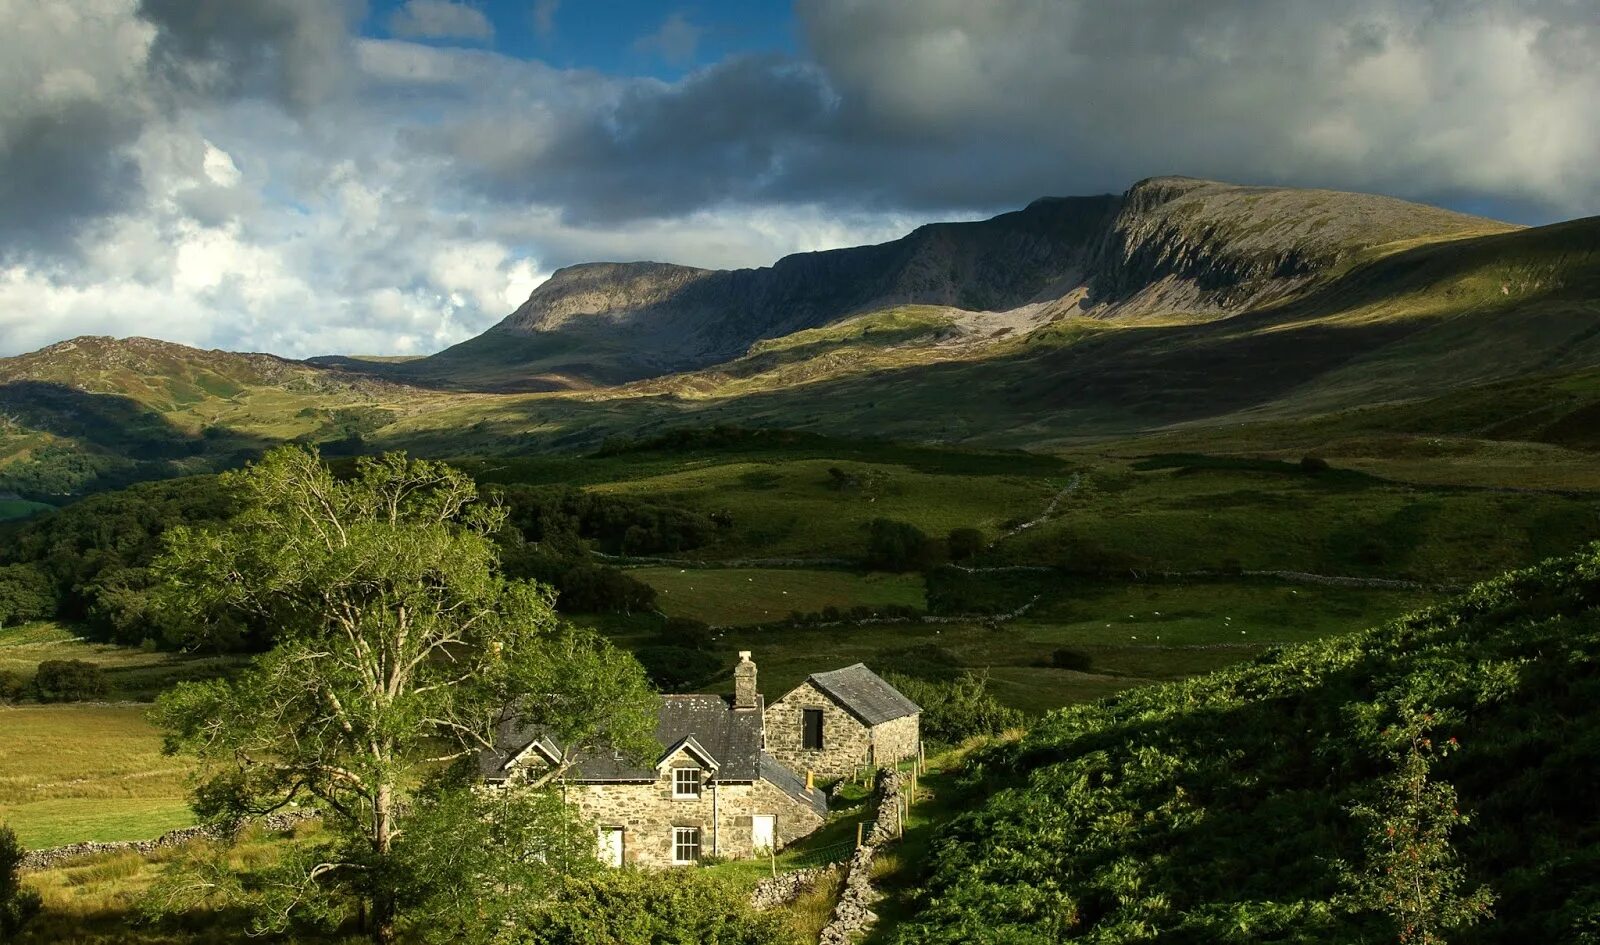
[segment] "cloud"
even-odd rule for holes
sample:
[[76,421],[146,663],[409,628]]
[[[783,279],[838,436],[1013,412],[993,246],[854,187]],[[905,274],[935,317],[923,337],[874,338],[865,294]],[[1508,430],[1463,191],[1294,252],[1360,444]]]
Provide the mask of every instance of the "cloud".
[[392,13],[388,20],[389,32],[396,37],[431,39],[461,39],[488,43],[494,38],[493,25],[481,10],[463,3],[446,0],[408,0],[404,5]]
[[555,32],[555,17],[559,9],[561,0],[535,0],[532,8],[531,15],[533,26],[536,33],[541,39],[549,39]]
[[668,16],[657,30],[635,41],[633,47],[635,51],[656,56],[669,65],[680,67],[687,66],[694,61],[703,29],[693,24],[681,13],[673,13]]
[[[929,219],[979,217],[1044,195],[1119,191],[1141,176],[1177,172],[1245,181],[1370,189],[1418,199],[1507,206],[1543,219],[1600,212],[1600,120],[1600,25],[1591,0],[1445,3],[1428,0],[1215,0],[1131,0],[1114,8],[1087,0],[998,0],[980,7],[957,0],[801,0],[802,54],[728,57],[671,80],[559,68],[482,49],[352,36],[364,10],[350,0],[0,0],[0,267],[0,356],[91,330],[301,355],[340,351],[427,352],[468,337],[499,319],[554,267],[595,259],[651,259],[707,266],[757,266],[790,252],[890,239]],[[651,55],[693,61],[700,27],[678,18],[693,36],[668,42],[670,17],[645,45]],[[555,2],[531,4],[536,31],[554,28]]]
[[152,70],[168,84],[207,97],[265,95],[302,114],[317,108],[346,86],[350,26],[365,12],[361,0],[140,0],[138,16],[158,29],[150,59]]

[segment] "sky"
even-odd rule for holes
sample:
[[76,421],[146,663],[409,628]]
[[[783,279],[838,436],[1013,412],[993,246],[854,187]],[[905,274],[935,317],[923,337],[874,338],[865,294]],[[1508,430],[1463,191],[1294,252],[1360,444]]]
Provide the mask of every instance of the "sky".
[[283,354],[426,354],[475,335],[511,312],[556,268],[583,261],[647,259],[710,267],[763,266],[786,254],[892,239],[927,221],[983,218],[1044,196],[1119,192],[1140,178],[1163,174],[1379,192],[1531,224],[1600,213],[1600,0],[845,0],[652,2],[595,0],[0,0],[0,357],[82,334],[143,335],[192,345]]

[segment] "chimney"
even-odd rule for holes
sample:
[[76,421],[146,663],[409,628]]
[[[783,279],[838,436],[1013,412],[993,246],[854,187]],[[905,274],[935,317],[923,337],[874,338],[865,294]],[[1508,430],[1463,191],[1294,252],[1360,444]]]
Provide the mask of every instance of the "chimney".
[[734,670],[735,688],[734,709],[755,709],[757,705],[758,690],[757,685],[757,667],[751,659],[751,651],[739,651],[740,661]]

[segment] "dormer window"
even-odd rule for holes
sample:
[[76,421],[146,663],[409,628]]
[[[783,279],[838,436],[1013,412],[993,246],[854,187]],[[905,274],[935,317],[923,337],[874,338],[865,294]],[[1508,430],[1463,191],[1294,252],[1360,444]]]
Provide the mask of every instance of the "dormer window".
[[702,788],[702,773],[700,768],[673,768],[673,797],[677,799],[696,798],[700,797]]

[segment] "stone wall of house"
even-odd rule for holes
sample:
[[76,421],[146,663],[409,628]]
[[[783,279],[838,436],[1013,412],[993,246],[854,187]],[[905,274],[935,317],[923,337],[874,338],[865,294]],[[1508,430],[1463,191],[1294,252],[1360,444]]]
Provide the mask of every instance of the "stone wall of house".
[[[868,728],[808,681],[767,707],[765,717],[767,751],[803,777],[809,769],[819,778],[842,777],[850,774],[868,761],[871,734]],[[823,710],[823,747],[820,751],[803,748],[803,709],[816,708]]]
[[873,727],[871,732],[874,765],[890,765],[916,756],[920,735],[920,715],[911,715],[889,721]]
[[673,798],[670,769],[654,783],[569,784],[565,787],[567,799],[598,828],[623,827],[625,862],[647,866],[672,866],[674,827],[693,826],[701,828],[701,855],[743,858],[753,855],[753,815],[775,815],[775,841],[780,848],[815,831],[824,819],[812,808],[766,781],[705,784],[698,799]]

